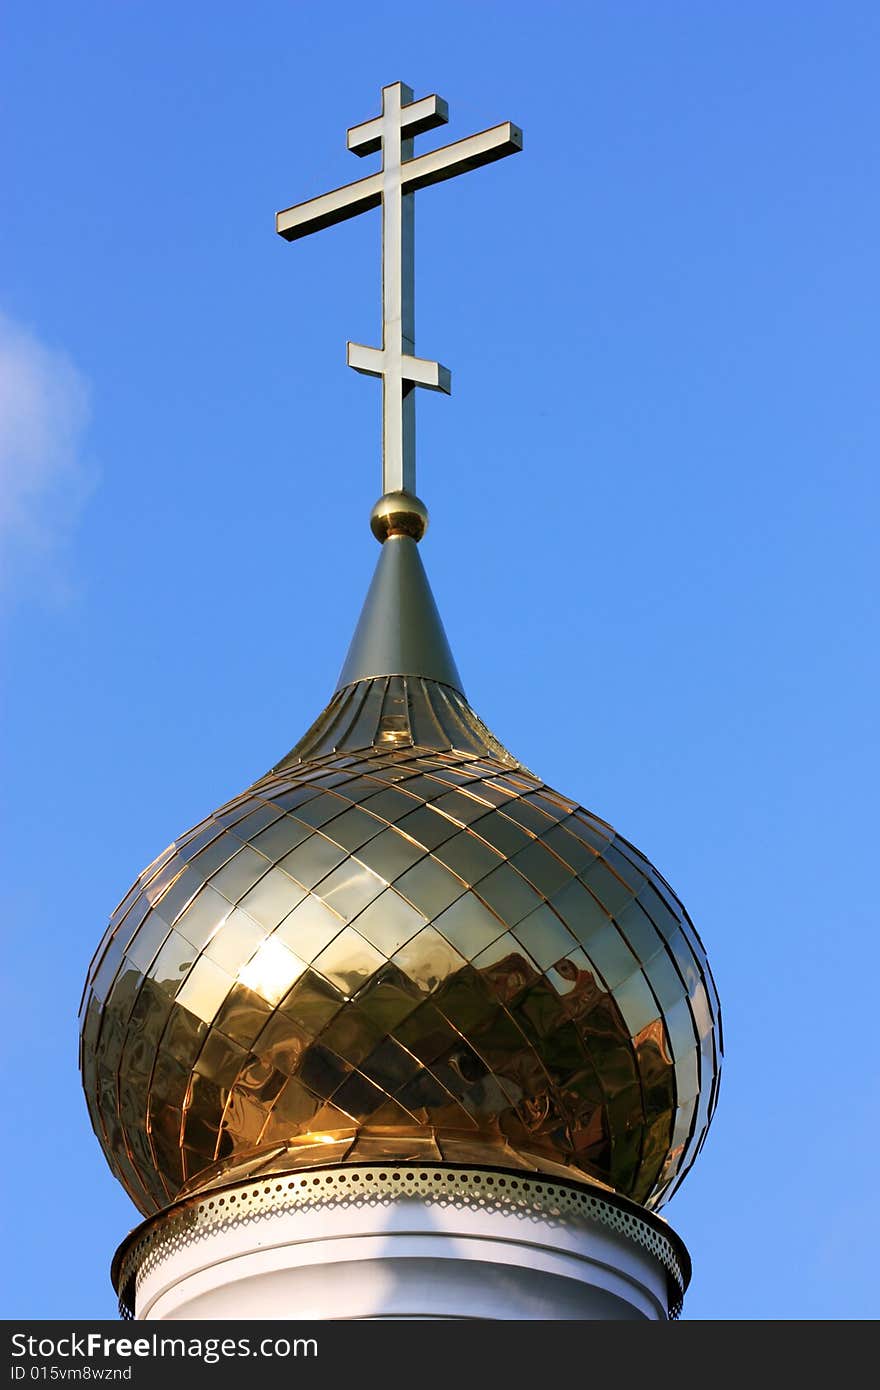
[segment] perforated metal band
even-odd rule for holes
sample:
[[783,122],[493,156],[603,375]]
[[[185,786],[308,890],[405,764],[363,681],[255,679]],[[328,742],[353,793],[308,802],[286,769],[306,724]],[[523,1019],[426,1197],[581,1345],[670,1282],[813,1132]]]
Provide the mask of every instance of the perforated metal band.
[[153,1270],[171,1255],[210,1236],[285,1212],[331,1205],[382,1205],[414,1197],[439,1206],[504,1213],[531,1213],[552,1227],[572,1223],[601,1225],[639,1244],[661,1263],[667,1274],[669,1319],[678,1318],[692,1269],[684,1244],[658,1219],[625,1200],[580,1184],[551,1181],[518,1172],[487,1168],[380,1163],[302,1170],[293,1175],[272,1174],[272,1178],[238,1184],[185,1200],[136,1228],[118,1250],[111,1269],[121,1317],[133,1319],[138,1289]]

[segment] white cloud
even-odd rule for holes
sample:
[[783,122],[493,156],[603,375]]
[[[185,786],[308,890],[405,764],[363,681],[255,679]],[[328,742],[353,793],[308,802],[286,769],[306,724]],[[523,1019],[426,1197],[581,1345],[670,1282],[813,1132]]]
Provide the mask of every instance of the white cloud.
[[93,484],[92,472],[82,455],[82,440],[89,416],[89,389],[83,376],[63,352],[48,347],[35,336],[0,312],[0,557],[0,585],[7,595],[26,578],[29,587],[36,571],[57,597],[69,587],[64,571],[63,553],[83,503]]

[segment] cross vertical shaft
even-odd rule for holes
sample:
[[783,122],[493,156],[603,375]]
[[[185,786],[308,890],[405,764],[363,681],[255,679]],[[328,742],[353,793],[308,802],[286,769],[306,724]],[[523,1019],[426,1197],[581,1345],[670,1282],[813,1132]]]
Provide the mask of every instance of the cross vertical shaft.
[[403,358],[415,355],[414,194],[403,192],[402,165],[413,158],[413,138],[403,136],[402,106],[412,104],[414,92],[404,84],[397,83],[382,89],[383,196],[382,201],[383,295],[383,348],[385,363],[383,379],[383,493],[404,491],[415,494],[415,383],[403,377]]

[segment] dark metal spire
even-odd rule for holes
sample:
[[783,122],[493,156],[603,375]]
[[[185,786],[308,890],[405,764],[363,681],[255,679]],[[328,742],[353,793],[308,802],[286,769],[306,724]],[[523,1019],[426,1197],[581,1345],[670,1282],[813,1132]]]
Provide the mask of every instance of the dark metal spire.
[[463,693],[462,682],[414,539],[408,535],[394,534],[385,541],[350,647],[337,683],[337,690],[362,680],[383,676],[400,675],[425,677]]

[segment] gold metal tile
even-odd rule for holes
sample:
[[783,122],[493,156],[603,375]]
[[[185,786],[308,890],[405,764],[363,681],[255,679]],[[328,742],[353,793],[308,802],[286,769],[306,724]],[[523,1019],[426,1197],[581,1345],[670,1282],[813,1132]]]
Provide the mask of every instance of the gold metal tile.
[[534,842],[532,835],[501,811],[492,811],[472,823],[471,830],[495,849],[508,858],[513,856]]
[[668,946],[683,979],[688,995],[692,995],[701,982],[701,975],[696,961],[683,933],[680,931],[672,934],[668,942]]
[[471,960],[501,935],[504,930],[503,924],[483,903],[474,893],[467,892],[435,918],[435,927],[466,960]]
[[150,969],[150,977],[173,998],[183,978],[193,964],[197,953],[192,944],[177,932],[172,931],[159,952]]
[[102,1015],[101,1001],[95,996],[89,999],[81,1034],[81,1045],[85,1053],[93,1053],[98,1037],[101,1025]]
[[211,1023],[234,983],[232,976],[208,957],[203,956],[198,959],[178,992],[177,1003],[206,1023]]
[[418,1008],[413,1011],[394,1028],[394,1037],[405,1049],[413,1054],[423,1065],[428,1066],[461,1040],[456,1031],[431,1002],[421,1002]]
[[552,823],[551,819],[540,809],[532,805],[522,797],[508,803],[504,813],[521,826],[536,835],[541,835]]
[[349,852],[354,852],[385,828],[385,822],[356,807],[352,807],[333,819],[322,827],[323,834]]
[[457,826],[450,820],[428,806],[415,808],[397,822],[397,828],[403,833],[422,845],[427,850],[433,850],[460,832]]
[[587,846],[562,825],[556,825],[549,828],[542,837],[542,841],[566,864],[577,874],[591,864],[596,856],[595,850]]
[[618,841],[613,841],[602,853],[603,860],[612,868],[615,873],[629,888],[632,895],[636,896],[647,881],[646,876],[636,865],[631,854],[624,853]]
[[470,885],[474,885],[503,862],[503,856],[478,839],[476,835],[466,831],[459,831],[453,838],[435,848],[433,852],[435,857]]
[[591,866],[580,874],[581,880],[590,890],[609,914],[614,915],[630,901],[633,895],[628,885],[619,879],[602,859],[597,859]]
[[382,957],[389,957],[425,925],[425,917],[401,897],[395,889],[388,888],[356,918],[354,925],[358,933],[381,953]]
[[677,1062],[696,1047],[697,1043],[696,1029],[687,998],[683,997],[664,1011],[664,1020],[671,1044],[673,1056]]
[[274,1104],[289,1078],[274,1066],[266,1057],[256,1055],[250,1052],[232,1088],[232,1094],[244,1094],[264,1107],[270,1108]]
[[386,1037],[380,1041],[360,1063],[359,1068],[363,1074],[389,1094],[393,1095],[412,1079],[421,1068],[421,1062],[392,1038]]
[[406,897],[411,904],[427,918],[436,917],[465,892],[466,885],[456,876],[431,856],[426,856],[397,879],[394,886],[396,891]]
[[[177,853],[190,864],[212,846],[217,846],[224,837],[223,829],[212,816],[197,833],[192,832],[177,842]],[[200,859],[197,866],[200,873],[205,876],[205,863]],[[229,857],[240,846],[234,842],[229,849]],[[212,863],[210,871],[219,866],[220,861]]]
[[653,991],[664,1013],[685,997],[686,993],[684,984],[673,959],[667,953],[657,953],[645,964],[644,969]]
[[308,896],[280,923],[274,935],[303,960],[310,962],[325,948],[342,929],[344,924],[341,918],[333,912],[318,897]]
[[[119,1069],[130,1077],[146,1080],[151,1074],[158,1038],[145,1031],[135,1023],[134,1028],[129,1030],[123,1050]],[[140,1119],[140,1113],[136,1108],[132,1113],[135,1118]],[[161,1034],[161,1029],[156,1031]]]
[[510,932],[504,934],[473,959],[474,968],[480,973],[493,996],[506,1005],[519,998],[523,992],[540,978],[540,972],[535,964]]
[[176,853],[166,860],[158,871],[152,874],[148,873],[142,876],[142,891],[151,906],[155,906],[174,881],[186,868],[186,862]]
[[[304,1056],[300,1069],[299,1076],[303,1083],[321,1099],[326,1102],[353,1070],[352,1066],[320,1043],[315,1043]],[[338,1125],[340,1117],[330,1117],[330,1123]],[[321,1123],[320,1118],[316,1117],[316,1125]],[[324,1117],[326,1124],[329,1117]],[[341,1122],[346,1124],[344,1117]]]
[[297,1077],[292,1077],[281,1092],[273,1108],[270,1120],[270,1134],[276,1141],[282,1134],[292,1137],[299,1133],[310,1129],[312,1121],[322,1103]]
[[432,926],[427,926],[394,954],[393,962],[423,993],[429,994],[438,989],[449,977],[466,964],[464,957],[437,931]]
[[485,802],[462,791],[448,791],[434,800],[433,804],[436,809],[447,815],[460,825],[465,826],[485,815],[488,809]]
[[255,1054],[266,1059],[275,1068],[289,1077],[295,1074],[300,1061],[312,1040],[312,1035],[280,1009],[271,1014],[253,1046]]
[[502,864],[477,883],[476,890],[496,915],[513,927],[541,904],[541,898],[509,864]]
[[358,1071],[353,1071],[333,1094],[333,1105],[342,1110],[359,1124],[375,1113],[388,1099],[386,1093],[376,1086]]
[[466,962],[457,970],[450,973],[434,996],[434,1002],[437,1008],[466,1040],[472,1041],[477,1037],[483,1037],[489,1022],[500,1018],[497,1000],[488,989],[484,980]]
[[281,813],[280,808],[268,805],[260,801],[250,805],[246,815],[232,822],[229,827],[232,833],[244,843],[251,843],[262,829],[278,818]]
[[171,933],[171,927],[154,908],[126,951],[126,959],[142,973],[146,973],[159,951],[162,945]]
[[248,1056],[247,1050],[215,1029],[209,1032],[194,1067],[195,1072],[213,1082],[219,1089],[229,1088],[234,1084]]
[[[125,971],[116,984],[113,993],[104,1010],[102,1024],[96,1048],[96,1056],[102,1068],[115,1068],[118,1063],[125,1037],[129,1017],[142,977],[139,972],[132,969]],[[128,989],[123,996],[127,976],[129,981]]]
[[514,793],[491,781],[491,772],[487,777],[486,770],[472,764],[471,769],[479,778],[479,797],[494,807],[501,807],[514,798]]
[[547,970],[577,948],[577,941],[567,929],[559,918],[547,904],[542,904],[512,928],[512,934],[522,945],[530,958],[543,970]]
[[271,868],[239,901],[240,908],[269,931],[273,930],[302,899],[303,894],[291,884],[290,877],[278,868]]
[[588,959],[579,946],[573,950],[545,971],[545,977],[556,993],[562,996],[572,996],[572,1000],[578,999],[578,1013],[585,1002],[593,997],[598,987]]
[[313,1037],[318,1035],[324,1027],[338,1012],[344,1002],[344,996],[336,987],[310,968],[299,979],[278,1006],[280,1011],[291,1018],[294,1022]]
[[215,962],[230,976],[235,976],[243,963],[247,962],[267,936],[267,928],[258,923],[240,908],[234,908],[204,948],[204,957]]
[[350,921],[385,889],[385,880],[353,858],[344,861],[314,888],[314,893],[346,922]]
[[464,1121],[464,1117],[454,1097],[430,1070],[420,1069],[413,1078],[404,1084],[399,1090],[396,1097],[399,1104],[413,1116],[427,1122],[429,1117],[436,1121],[443,1112],[452,1112],[460,1125]]
[[235,981],[218,1010],[212,1026],[246,1048],[250,1048],[264,1026],[271,1011],[270,1005],[255,991],[240,982]]
[[161,898],[159,906],[160,913],[165,920],[172,924],[202,886],[203,879],[196,869],[188,866],[174,881]]
[[353,1004],[347,1008],[341,1010],[321,1032],[320,1039],[322,1044],[344,1060],[357,1067],[382,1043],[385,1036],[383,1028],[376,1023],[369,1013],[357,1004]]
[[701,982],[693,990],[690,997],[690,1005],[696,1026],[698,1036],[703,1040],[711,1035],[713,1026],[708,997],[705,988]]
[[637,901],[632,900],[614,917],[618,928],[632,950],[644,967],[650,961],[659,953],[663,953],[665,944],[649,917]]
[[136,1034],[140,1044],[149,1050],[149,1064],[146,1071],[151,1069],[155,1051],[159,1044],[171,1010],[173,994],[168,992],[162,985],[150,979],[145,979],[134,1006],[128,1026],[129,1036]]
[[276,937],[271,936],[262,943],[249,961],[238,972],[239,982],[257,993],[268,1003],[274,1006],[284,998],[292,986],[307,969],[307,965]]
[[401,834],[395,829],[390,828],[364,844],[357,853],[357,859],[378,875],[387,883],[391,883],[425,855],[423,848]]
[[100,945],[92,961],[90,969],[92,972],[107,941],[119,927],[132,910],[133,906],[139,902],[143,904],[143,913],[149,908],[149,903],[143,893],[143,887],[146,880],[145,875],[141,875],[129,891],[110,915],[108,926]]
[[638,961],[615,928],[610,927],[595,933],[582,942],[585,953],[607,989],[611,990],[632,974],[638,967]]
[[229,861],[211,877],[211,887],[235,904],[269,868],[269,861],[248,846],[244,846]]
[[341,813],[346,807],[347,801],[330,792],[321,791],[304,805],[298,808],[297,815],[300,820],[316,828],[321,827]]
[[309,838],[313,828],[293,816],[284,814],[251,839],[251,846],[266,857],[270,862],[275,863],[292,850]]
[[181,1005],[180,995],[178,994],[164,1031],[162,1041],[162,1050],[173,1056],[185,1067],[190,1067],[194,1062],[200,1050],[208,1030],[207,1024],[192,1011]]
[[699,1088],[699,1078],[698,1055],[695,1049],[691,1049],[677,1057],[675,1065],[676,1086],[677,1100],[680,1105],[687,1102],[696,1096]]
[[610,916],[585,886],[577,880],[573,879],[552,895],[550,901],[555,910],[578,939],[583,943],[596,931],[609,929]]
[[398,821],[408,812],[416,808],[419,804],[418,800],[394,788],[388,788],[366,796],[360,800],[362,808],[385,819],[392,824]]
[[581,840],[584,844],[593,848],[598,854],[615,837],[612,828],[582,809],[578,809],[572,815],[561,822],[564,828]]
[[217,1116],[217,1123],[211,1127],[216,1131],[219,1127],[219,1120],[225,1106],[229,1091],[228,1087],[222,1086],[209,1076],[193,1071],[184,1108],[184,1125],[187,1129],[195,1119],[203,1119],[208,1115]]
[[346,927],[313,962],[313,968],[334,985],[347,997],[355,995],[371,976],[385,962],[385,957],[352,927]]
[[140,885],[136,884],[134,888],[125,901],[127,905],[124,911],[120,910],[113,918],[97,955],[97,960],[105,943],[114,935],[128,934],[129,939],[150,908],[150,902]]
[[680,1172],[681,1162],[681,1152],[690,1136],[696,1111],[696,1098],[685,1101],[680,1101],[676,1109],[670,1155],[674,1160],[672,1167],[674,1173]]
[[630,1033],[634,1036],[638,1034],[651,1023],[659,1019],[660,1007],[651,990],[647,980],[641,971],[637,971],[613,988],[613,995]]
[[192,943],[193,947],[198,951],[202,951],[215,932],[233,910],[231,903],[211,886],[205,885],[178,919],[175,930]]
[[561,889],[572,877],[571,869],[565,865],[538,840],[534,840],[523,849],[513,855],[511,860],[512,864],[528,881],[537,892],[548,898]]
[[361,990],[358,996],[358,1007],[385,1033],[390,1033],[418,1007],[421,997],[415,987],[397,968],[389,963],[378,970]]
[[164,1106],[155,1110],[151,1108],[148,1120],[148,1131],[157,1166],[162,1171],[166,1188],[174,1192],[176,1184],[183,1183],[183,1167],[180,1149],[182,1126],[182,1115],[180,1111]]
[[450,784],[440,777],[422,772],[410,771],[406,777],[405,788],[407,794],[416,796],[429,803],[442,795],[449,790]]
[[[355,804],[385,789],[385,784],[367,775],[363,775],[363,771],[369,767],[367,759],[357,763],[357,771],[353,771],[340,786],[340,792],[343,796],[345,801]],[[382,816],[384,822],[386,818]]]
[[258,1144],[269,1117],[270,1108],[251,1096],[242,1092],[237,1088],[231,1093],[224,1112],[223,1129],[232,1140],[244,1148],[252,1148]]
[[309,839],[281,859],[278,866],[304,888],[311,889],[346,857],[345,852],[338,846],[316,833]]
[[266,779],[266,794],[270,796],[274,806],[297,818],[298,809],[312,799],[317,793],[317,789],[307,781],[298,781],[294,786],[285,788],[283,782],[278,784],[274,778]]

